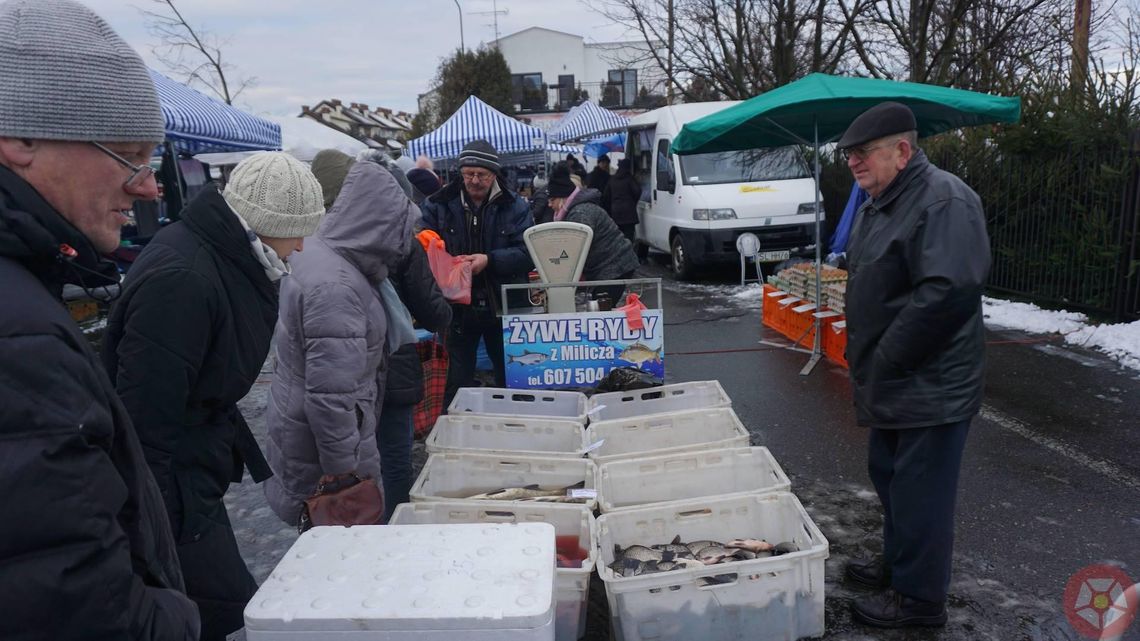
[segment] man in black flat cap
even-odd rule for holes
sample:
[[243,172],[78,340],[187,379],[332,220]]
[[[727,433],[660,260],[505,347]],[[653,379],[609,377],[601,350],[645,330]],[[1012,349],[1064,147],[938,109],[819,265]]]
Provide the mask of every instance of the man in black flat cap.
[[443,407],[448,407],[458,388],[473,385],[478,345],[482,337],[495,371],[495,379],[497,387],[505,387],[502,326],[496,312],[501,311],[500,283],[525,283],[533,266],[523,238],[524,231],[533,224],[529,204],[512,190],[502,176],[497,151],[488,141],[476,140],[465,145],[459,156],[459,176],[421,204],[424,226],[437,232],[443,240],[448,252],[472,262],[471,305],[453,304],[452,322],[445,342],[450,359]]
[[870,428],[868,471],[884,509],[883,554],[872,559],[852,561],[844,571],[848,581],[880,592],[853,602],[854,618],[878,627],[941,626],[947,621],[945,602],[950,581],[956,494],[961,459],[970,423],[981,407],[984,369],[984,343],[981,298],[991,259],[982,204],[976,193],[955,176],[933,166],[917,144],[916,119],[908,106],[888,101],[866,111],[851,124],[838,143],[858,184],[871,195],[856,216],[848,246],[847,347],[858,424]]

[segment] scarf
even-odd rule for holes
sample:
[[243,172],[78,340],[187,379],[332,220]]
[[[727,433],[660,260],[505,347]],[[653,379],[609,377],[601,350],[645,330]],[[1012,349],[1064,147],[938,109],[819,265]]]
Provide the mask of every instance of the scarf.
[[581,188],[576,188],[564,201],[559,210],[555,213],[554,218],[555,221],[562,221],[567,214],[577,196],[582,190]]
[[254,257],[264,269],[266,275],[271,282],[275,282],[291,272],[290,266],[278,256],[273,248],[261,242],[260,238],[250,228],[247,223],[241,216],[234,213],[245,231]]

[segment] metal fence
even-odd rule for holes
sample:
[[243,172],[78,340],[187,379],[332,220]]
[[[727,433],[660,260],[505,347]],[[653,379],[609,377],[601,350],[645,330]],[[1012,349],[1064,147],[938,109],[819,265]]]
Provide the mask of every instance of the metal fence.
[[[1073,150],[1050,154],[1012,155],[991,147],[970,151],[943,144],[930,153],[932,163],[959,176],[980,195],[985,209],[993,259],[988,286],[995,292],[1015,295],[1048,305],[1083,310],[1119,320],[1140,320],[1140,155],[1125,149]],[[833,220],[837,221],[852,181],[844,163],[828,163],[822,186]]]

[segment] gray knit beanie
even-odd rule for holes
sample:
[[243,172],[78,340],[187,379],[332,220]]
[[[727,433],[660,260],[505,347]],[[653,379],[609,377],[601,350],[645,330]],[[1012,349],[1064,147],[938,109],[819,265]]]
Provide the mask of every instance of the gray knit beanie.
[[161,142],[164,137],[164,121],[152,79],[138,54],[101,18],[86,7],[70,0],[9,0],[0,6],[0,136],[73,141],[134,142]]
[[311,236],[316,231],[325,212],[321,185],[306,166],[285,152],[264,152],[252,156],[239,163],[233,171],[223,193],[226,202],[248,224],[250,229],[260,236],[275,238],[299,238]]

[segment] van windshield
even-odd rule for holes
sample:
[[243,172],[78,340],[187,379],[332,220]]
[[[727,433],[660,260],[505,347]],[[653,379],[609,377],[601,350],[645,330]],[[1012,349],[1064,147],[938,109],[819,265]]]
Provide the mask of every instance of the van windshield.
[[785,180],[811,177],[811,172],[799,148],[795,146],[720,152],[680,156],[680,165],[684,184],[694,185]]

